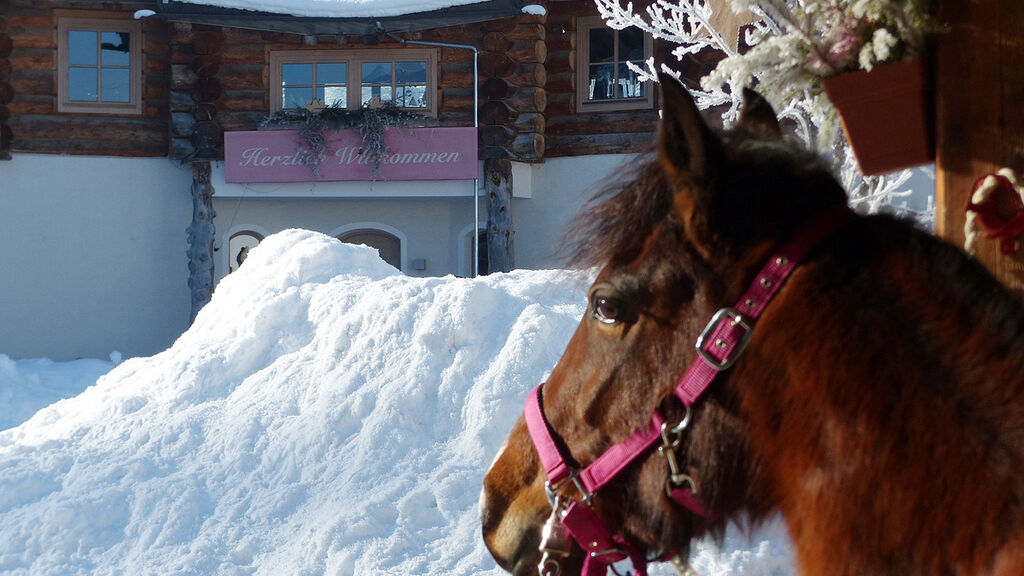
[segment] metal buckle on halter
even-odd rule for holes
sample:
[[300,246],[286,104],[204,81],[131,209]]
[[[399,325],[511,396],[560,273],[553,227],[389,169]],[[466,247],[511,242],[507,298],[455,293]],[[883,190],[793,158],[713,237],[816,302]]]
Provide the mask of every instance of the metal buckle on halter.
[[[726,370],[737,361],[748,344],[750,338],[751,326],[744,321],[744,317],[732,308],[727,307],[719,310],[713,317],[697,339],[696,344],[697,353],[710,367],[718,371]],[[705,344],[722,321],[730,319],[733,326],[739,326],[745,331],[727,357],[720,360],[704,348]],[[724,349],[727,345],[723,340],[719,339],[714,342],[719,347]]]
[[548,500],[554,507],[554,503],[558,497],[557,492],[559,491],[570,482],[573,483],[581,495],[581,501],[588,506],[592,505],[593,493],[588,492],[579,477],[579,471],[575,469],[571,469],[568,477],[567,477],[553,486],[550,481],[545,481],[545,492]]

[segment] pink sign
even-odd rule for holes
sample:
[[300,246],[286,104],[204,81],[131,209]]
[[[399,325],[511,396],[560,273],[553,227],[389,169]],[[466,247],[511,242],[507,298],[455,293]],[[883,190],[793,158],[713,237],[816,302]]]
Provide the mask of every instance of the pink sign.
[[363,140],[357,129],[325,131],[325,151],[316,174],[308,151],[301,142],[296,130],[237,131],[225,133],[225,163],[226,181],[239,183],[256,182],[447,180],[465,180],[478,178],[476,129],[471,127],[399,128],[386,130],[384,136],[388,152],[380,158],[379,173],[374,176],[374,162],[364,150]]

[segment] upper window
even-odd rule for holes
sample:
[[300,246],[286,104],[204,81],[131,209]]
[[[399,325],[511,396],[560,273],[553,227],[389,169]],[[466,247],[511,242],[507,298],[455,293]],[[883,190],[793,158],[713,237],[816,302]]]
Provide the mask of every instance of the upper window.
[[315,101],[321,105],[350,109],[392,103],[400,108],[428,115],[436,115],[436,52],[432,50],[388,50],[342,51],[307,50],[270,52],[271,111],[309,106]]
[[600,17],[582,17],[577,20],[578,47],[577,54],[577,111],[599,110],[619,110],[649,108],[653,107],[653,88],[650,82],[641,82],[637,74],[629,69],[627,62],[643,67],[645,60],[653,54],[653,39],[635,27],[618,30],[608,28]]
[[102,19],[71,17],[59,17],[58,25],[58,111],[65,112],[120,113],[137,114],[142,112],[141,85],[141,24],[131,19]]

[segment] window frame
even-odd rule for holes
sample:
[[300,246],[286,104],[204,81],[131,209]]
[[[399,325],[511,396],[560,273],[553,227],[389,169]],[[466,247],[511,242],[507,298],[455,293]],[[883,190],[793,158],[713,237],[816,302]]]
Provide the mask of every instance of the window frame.
[[[360,64],[364,62],[392,62],[426,61],[426,92],[427,106],[423,108],[399,108],[403,110],[436,118],[438,111],[438,97],[437,68],[438,54],[436,49],[392,49],[370,50],[324,50],[269,50],[269,71],[268,76],[270,113],[281,112],[283,103],[282,86],[282,64],[299,63],[345,62],[347,67],[347,110],[359,110],[361,106],[361,95]],[[392,86],[396,88],[400,85],[395,78]]]
[[[655,103],[654,94],[656,90],[653,82],[647,80],[643,83],[645,95],[641,98],[592,100],[588,99],[589,73],[590,64],[589,57],[589,46],[590,30],[597,28],[607,28],[604,20],[599,16],[581,16],[576,19],[577,48],[576,61],[576,112],[590,112],[653,109]],[[644,61],[653,56],[653,37],[644,31]],[[620,31],[612,29],[615,35],[616,43]]]
[[[82,12],[67,12],[62,14],[58,12],[57,17],[57,112],[64,113],[118,114],[141,115],[143,111],[142,84],[143,80],[142,25],[128,14],[122,16],[106,14],[101,18],[83,15]],[[78,30],[102,33],[106,32],[125,33],[130,34],[129,63],[130,94],[128,102],[83,102],[70,100],[69,72],[70,64],[68,33],[72,30]],[[98,61],[96,70],[102,70],[102,65]]]

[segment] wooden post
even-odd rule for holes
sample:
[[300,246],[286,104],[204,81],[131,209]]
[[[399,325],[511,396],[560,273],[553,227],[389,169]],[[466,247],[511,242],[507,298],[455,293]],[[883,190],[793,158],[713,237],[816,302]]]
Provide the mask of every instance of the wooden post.
[[484,164],[484,188],[488,198],[487,240],[489,272],[510,272],[514,267],[514,233],[511,210],[512,186],[511,161],[507,159],[485,159]]
[[[964,242],[965,211],[975,180],[982,175],[1006,166],[1020,173],[1024,172],[1024,107],[1021,102],[1024,91],[1024,39],[1024,3],[1019,0],[941,0],[938,21],[949,26],[948,32],[941,34],[938,43],[936,70],[936,137],[937,143],[936,232],[960,247]],[[1002,256],[995,240],[983,239],[978,242],[978,258],[1004,282],[1016,290],[1024,290],[1024,254],[1021,250],[1009,257]]]
[[188,230],[187,247],[189,274],[188,284],[191,295],[191,307],[190,324],[194,321],[200,309],[209,302],[212,296],[214,269],[213,250],[215,233],[214,222],[215,212],[212,205],[213,187],[210,182],[211,167],[210,162],[192,162],[193,183],[191,189],[193,204],[193,218]]

